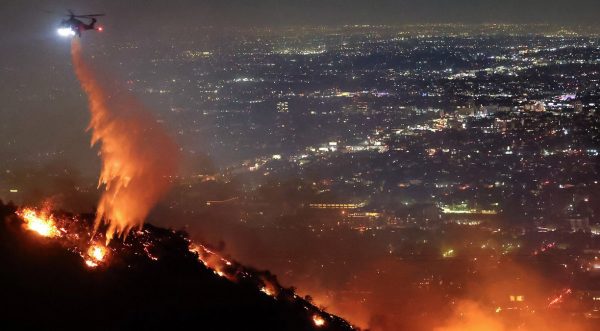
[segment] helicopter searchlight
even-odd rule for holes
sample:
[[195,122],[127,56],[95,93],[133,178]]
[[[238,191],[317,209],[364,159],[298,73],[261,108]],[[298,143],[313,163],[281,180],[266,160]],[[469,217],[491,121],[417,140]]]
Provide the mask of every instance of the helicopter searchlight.
[[76,35],[76,33],[73,29],[66,27],[61,27],[57,29],[57,31],[58,35],[62,37],[72,37]]

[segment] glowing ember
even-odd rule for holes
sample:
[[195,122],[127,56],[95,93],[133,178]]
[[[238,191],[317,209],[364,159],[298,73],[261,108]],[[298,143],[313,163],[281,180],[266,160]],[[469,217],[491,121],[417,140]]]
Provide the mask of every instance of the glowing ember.
[[86,260],[85,262],[88,267],[93,268],[98,266],[99,265],[95,262],[91,260]]
[[215,272],[221,276],[225,276],[222,271],[226,266],[230,266],[232,262],[230,262],[203,246],[192,243],[189,248],[189,251],[194,253],[198,255],[198,260],[207,267],[214,270]]
[[266,287],[263,287],[259,290],[262,292],[270,296],[273,296],[274,295],[273,291]]
[[142,245],[144,246],[144,251],[148,257],[149,258],[154,261],[158,261],[158,257],[154,255],[149,251],[149,247],[150,245],[146,243],[146,244]]
[[314,326],[320,327],[325,325],[325,320],[319,315],[315,314],[314,316],[313,314],[313,323],[316,325]]
[[24,208],[16,213],[26,222],[26,227],[30,230],[36,232],[41,235],[45,237],[56,237],[62,235],[58,229],[52,216],[49,216],[44,213],[38,212],[36,210],[29,208]]
[[272,281],[265,277],[261,277],[261,279],[264,284],[265,285],[260,288],[260,291],[271,297],[277,297],[280,292],[278,286],[272,282]]

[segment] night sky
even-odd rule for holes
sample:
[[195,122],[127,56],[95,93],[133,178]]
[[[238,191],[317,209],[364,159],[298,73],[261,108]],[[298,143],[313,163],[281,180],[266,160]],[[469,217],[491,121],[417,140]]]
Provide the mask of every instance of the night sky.
[[600,2],[593,0],[507,0],[503,1],[485,0],[374,0],[370,1],[358,0],[270,0],[204,1],[184,0],[166,1],[158,0],[102,1],[87,0],[83,1],[21,1],[7,0],[0,5],[4,33],[11,35],[16,31],[34,34],[42,25],[51,23],[54,18],[43,11],[53,11],[61,13],[68,7],[78,12],[98,11],[110,14],[106,19],[107,24],[130,29],[151,28],[155,26],[177,25],[278,25],[301,24],[352,24],[357,23],[386,24],[455,22],[468,23],[495,22],[534,23],[555,23],[566,24],[593,23],[600,6]]
[[311,25],[320,24],[397,24],[443,22],[459,22],[463,23],[494,22],[584,24],[594,23],[600,7],[600,2],[593,0],[430,0],[408,1],[375,0],[371,1],[347,0],[316,1],[312,0],[197,1],[187,0],[77,1],[41,1],[5,0],[0,3],[0,59],[2,74],[0,85],[0,98],[2,102],[0,140],[6,142],[0,149],[0,158],[6,160],[17,156],[22,160],[24,154],[63,150],[63,154],[56,157],[68,159],[73,166],[91,170],[90,174],[96,173],[94,151],[90,150],[87,136],[83,129],[88,121],[84,98],[72,73],[69,55],[68,41],[58,38],[55,29],[66,10],[71,9],[78,13],[107,13],[99,22],[106,27],[106,32],[100,37],[90,34],[84,37],[91,41],[98,40],[105,45],[111,45],[115,41],[134,40],[138,38],[151,38],[157,34],[168,35],[185,27],[208,26],[224,27],[249,25],[262,26]]

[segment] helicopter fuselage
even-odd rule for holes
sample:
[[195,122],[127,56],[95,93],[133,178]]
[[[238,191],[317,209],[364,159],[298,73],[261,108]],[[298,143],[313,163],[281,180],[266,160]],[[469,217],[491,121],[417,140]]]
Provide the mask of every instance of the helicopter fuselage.
[[73,34],[77,34],[77,36],[81,37],[81,32],[85,30],[94,30],[95,28],[96,19],[92,18],[91,17],[91,22],[88,24],[84,23],[84,22],[73,17],[70,18],[62,21],[61,21],[60,25],[60,29],[69,29],[71,30]]

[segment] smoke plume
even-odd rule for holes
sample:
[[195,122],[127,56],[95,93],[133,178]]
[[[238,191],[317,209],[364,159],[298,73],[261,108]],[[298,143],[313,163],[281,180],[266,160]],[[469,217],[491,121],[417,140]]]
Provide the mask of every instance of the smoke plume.
[[104,191],[98,203],[95,224],[96,230],[103,221],[108,225],[106,236],[108,242],[116,235],[125,237],[132,228],[141,226],[151,209],[168,189],[178,167],[178,154],[176,145],[143,105],[133,96],[124,89],[120,89],[99,79],[98,73],[83,59],[80,41],[74,38],[71,49],[74,68],[83,89],[88,96],[91,119],[88,129],[92,132],[91,145],[100,144],[99,154],[102,160],[102,164],[98,187],[104,186]]

